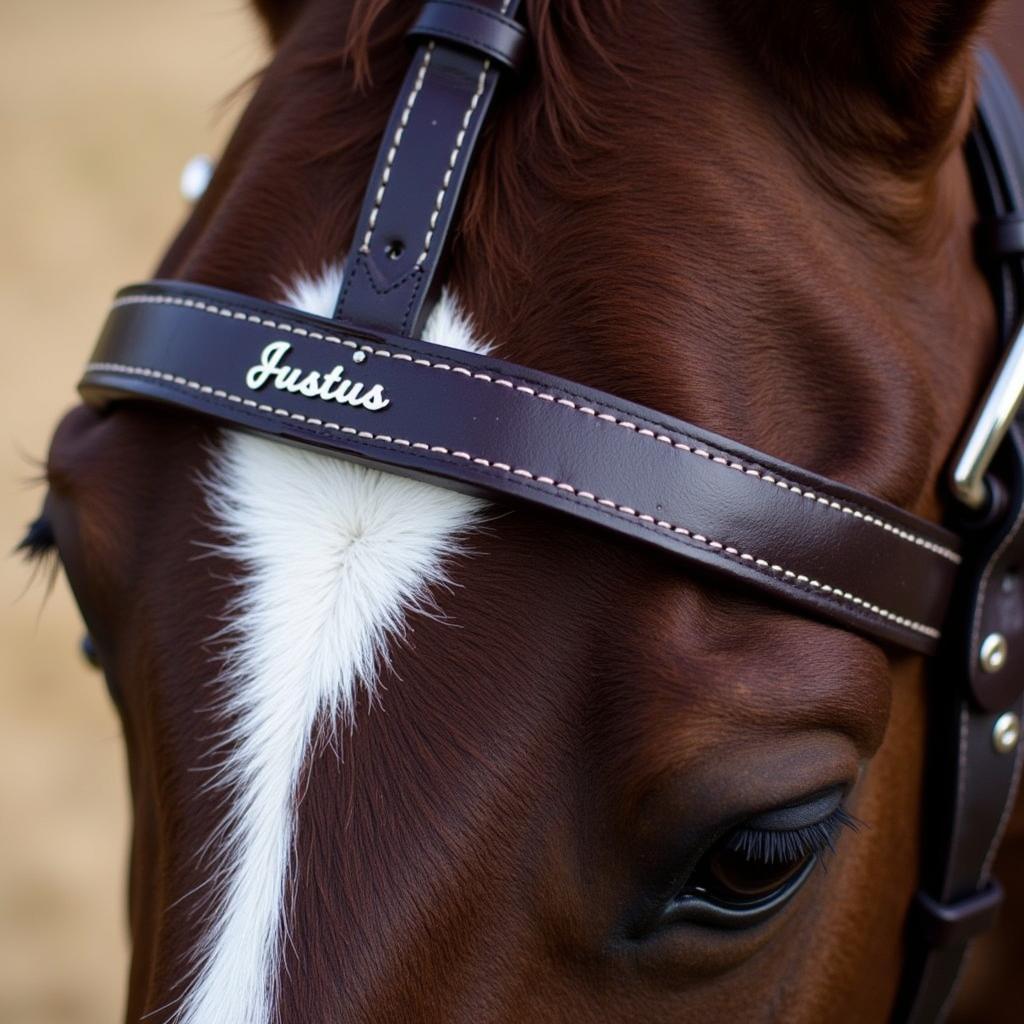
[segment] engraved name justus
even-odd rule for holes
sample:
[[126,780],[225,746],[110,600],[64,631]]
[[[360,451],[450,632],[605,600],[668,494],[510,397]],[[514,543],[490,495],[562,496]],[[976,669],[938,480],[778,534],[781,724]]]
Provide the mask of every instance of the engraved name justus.
[[390,403],[381,384],[375,384],[369,387],[345,377],[345,368],[339,364],[325,374],[315,370],[307,372],[297,367],[290,366],[283,361],[291,349],[291,343],[282,340],[269,343],[262,350],[260,362],[250,367],[245,376],[246,385],[253,391],[258,391],[272,381],[274,387],[280,390],[364,409],[375,412],[385,409]]

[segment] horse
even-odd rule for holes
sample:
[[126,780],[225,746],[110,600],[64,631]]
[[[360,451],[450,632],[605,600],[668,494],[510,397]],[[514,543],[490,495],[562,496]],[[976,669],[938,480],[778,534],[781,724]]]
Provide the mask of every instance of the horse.
[[[928,696],[924,660],[779,606],[630,544],[536,509],[513,507],[233,430],[170,408],[128,403],[107,414],[78,405],[58,425],[47,461],[48,498],[27,546],[59,552],[124,727],[133,806],[127,1020],[233,1024],[304,1021],[886,1021],[898,994],[907,911],[918,881]],[[442,294],[423,330],[428,342],[515,360],[653,406],[939,520],[947,459],[995,359],[995,309],[973,255],[975,209],[961,148],[973,112],[976,42],[997,15],[984,0],[679,4],[640,0],[527,0],[533,63],[500,97],[465,189]],[[409,57],[403,38],[416,6],[380,0],[256,0],[274,52],[208,186],[160,265],[159,277],[202,281],[330,317],[365,183]],[[1022,926],[1024,813],[1017,807],[999,863],[1009,908],[967,974],[955,1020],[1007,1021]],[[697,921],[673,913],[676,897],[697,891],[726,907],[771,904],[757,919]]]

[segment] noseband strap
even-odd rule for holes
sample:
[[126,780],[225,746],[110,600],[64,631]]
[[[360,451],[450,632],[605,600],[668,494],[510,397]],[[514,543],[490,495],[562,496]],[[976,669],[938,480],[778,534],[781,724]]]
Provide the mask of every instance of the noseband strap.
[[[431,0],[412,28],[417,50],[380,147],[333,320],[195,284],[157,280],[120,291],[79,389],[87,403],[103,408],[125,400],[155,400],[214,418],[223,423],[451,487],[551,512],[671,557],[682,571],[707,572],[889,646],[939,656],[932,665],[922,891],[909,918],[904,979],[896,1019],[927,1024],[945,1015],[969,939],[992,920],[1001,896],[991,871],[1021,773],[1021,745],[1005,742],[1024,689],[1024,592],[1017,569],[1024,561],[1024,439],[1015,425],[1000,447],[988,477],[989,507],[982,519],[961,520],[956,534],[871,496],[652,409],[533,369],[417,341],[436,283],[440,261],[482,122],[504,72],[521,64],[525,33],[515,18],[518,0]],[[993,59],[984,57],[978,118],[966,150],[989,248],[982,252],[1007,347],[1018,330],[1024,287],[1024,113]]]

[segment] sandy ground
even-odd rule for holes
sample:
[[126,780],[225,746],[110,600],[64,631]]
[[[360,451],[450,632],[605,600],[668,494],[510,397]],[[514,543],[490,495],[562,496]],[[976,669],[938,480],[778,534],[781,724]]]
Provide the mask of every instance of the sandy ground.
[[[39,507],[43,490],[35,483],[50,433],[60,413],[74,402],[74,384],[114,288],[148,274],[185,210],[176,188],[180,168],[194,152],[217,152],[238,111],[221,100],[264,59],[261,37],[242,0],[0,0],[0,309],[4,338],[0,386],[0,552],[10,551]],[[49,598],[18,559],[0,557],[0,1024],[107,1024],[120,1018],[127,957],[124,898],[128,819],[125,775],[119,730],[100,678],[85,667],[76,651],[82,627],[62,579]]]

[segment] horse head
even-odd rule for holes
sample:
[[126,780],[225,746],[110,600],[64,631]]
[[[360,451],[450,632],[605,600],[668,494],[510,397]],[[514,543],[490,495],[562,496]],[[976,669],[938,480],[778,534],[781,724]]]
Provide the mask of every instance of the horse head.
[[[260,1024],[271,1020],[440,1021],[884,1020],[898,987],[905,915],[916,884],[926,715],[925,661],[762,599],[726,582],[553,514],[503,504],[227,429],[175,410],[126,403],[107,415],[79,406],[61,422],[49,455],[46,515],[124,724],[133,797],[129,1019]],[[670,4],[531,0],[524,5],[534,44],[529,71],[502,92],[467,183],[442,294],[423,330],[428,342],[507,358],[654,407],[935,519],[946,461],[994,356],[995,312],[973,252],[974,203],[961,149],[973,107],[973,42],[984,2],[873,4]],[[208,187],[158,272],[331,315],[366,180],[409,57],[401,38],[414,11],[378,0],[260,0],[274,53]],[[285,349],[268,354],[261,382],[280,369]]]

